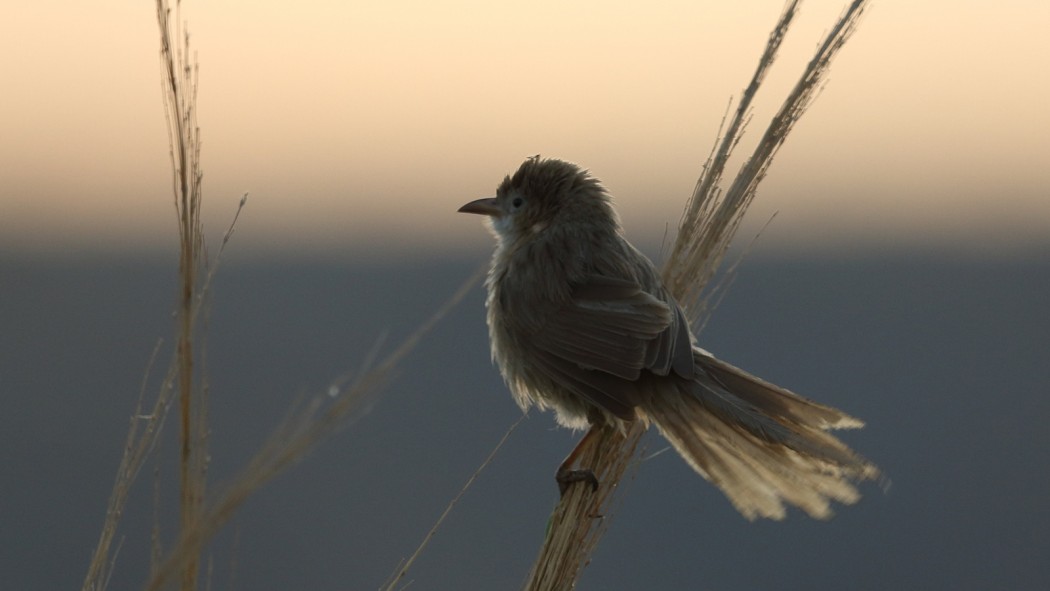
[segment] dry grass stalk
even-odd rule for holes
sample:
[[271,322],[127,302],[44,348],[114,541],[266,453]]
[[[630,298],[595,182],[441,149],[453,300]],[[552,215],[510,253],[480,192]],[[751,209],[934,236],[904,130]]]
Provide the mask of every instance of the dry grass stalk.
[[[82,591],[100,591],[106,587],[117,554],[112,550],[117,528],[123,513],[133,482],[153,450],[174,393],[175,365],[171,364],[159,393],[149,413],[142,414],[143,400],[150,372],[146,371],[135,412],[132,416],[122,458],[118,469],[99,540],[92,557],[82,587]],[[153,366],[160,347],[160,342],[151,355],[148,367]]]
[[795,124],[810,105],[823,84],[832,59],[855,30],[866,4],[866,0],[853,0],[824,40],[769,125],[751,157],[747,159],[739,173],[723,196],[719,184],[727,160],[740,139],[747,121],[751,103],[798,9],[799,1],[795,0],[788,4],[770,37],[765,51],[724,135],[706,163],[683,217],[678,236],[664,271],[664,279],[695,322],[708,314],[708,283],[721,263],[739,224],[774,156]]
[[[197,67],[189,61],[189,36],[183,33],[177,0],[174,13],[166,0],[156,0],[161,46],[162,86],[173,176],[173,187],[180,239],[179,294],[177,309],[177,347],[150,414],[143,415],[141,409],[148,371],[131,425],[101,534],[82,588],[86,591],[105,590],[115,561],[114,539],[132,484],[153,451],[172,402],[178,398],[179,418],[180,530],[172,548],[162,556],[159,533],[155,527],[151,537],[153,568],[146,589],[162,589],[178,582],[184,591],[196,589],[199,579],[200,557],[205,545],[226,524],[237,508],[263,485],[309,453],[317,443],[350,420],[385,383],[399,363],[435,325],[483,277],[484,269],[478,271],[428,320],[373,369],[370,356],[354,381],[335,383],[325,395],[318,396],[292,412],[232,482],[206,502],[207,446],[207,383],[198,377],[203,370],[203,340],[198,329],[219,261],[248,197],[244,195],[209,269],[201,219],[200,130],[196,120]],[[205,576],[210,582],[212,565],[209,561]],[[159,503],[159,490],[155,490],[155,503]]]
[[525,589],[568,589],[574,585],[581,569],[585,566],[606,528],[613,498],[630,463],[645,429],[641,424],[633,423],[624,434],[613,428],[606,427],[595,440],[595,444],[587,447],[579,458],[579,466],[593,466],[593,472],[601,484],[595,493],[585,486],[573,486],[566,492],[550,517],[545,538],[526,585]]
[[[177,309],[177,347],[150,414],[143,415],[141,397],[132,422],[99,540],[82,589],[96,591],[105,590],[115,561],[114,538],[133,482],[153,450],[172,402],[178,398],[179,418],[180,530],[172,548],[163,556],[156,527],[152,534],[153,568],[146,589],[163,589],[177,582],[184,591],[197,589],[203,546],[226,524],[238,507],[264,484],[302,458],[325,437],[348,422],[384,384],[398,364],[434,326],[481,278],[485,269],[480,269],[428,320],[373,369],[370,357],[353,382],[334,384],[325,395],[318,396],[292,412],[232,482],[206,502],[205,487],[207,468],[207,384],[199,376],[203,365],[203,342],[198,329],[219,261],[247,199],[245,194],[210,269],[204,241],[201,214],[200,130],[196,121],[197,68],[189,63],[189,36],[182,32],[178,0],[173,12],[167,0],[156,0],[161,46],[162,86],[167,124],[180,243],[179,294]],[[205,576],[210,580],[211,563]]]
[[[761,84],[798,9],[798,0],[788,3],[774,28],[758,66],[723,136],[708,159],[684,214],[671,255],[663,269],[664,280],[695,326],[708,314],[709,283],[722,262],[729,245],[774,156],[789,132],[811,103],[822,84],[832,59],[854,31],[867,0],[856,0],[850,4],[823,42],[768,127],[751,157],[746,161],[728,190],[723,193],[720,181],[730,154],[741,138],[749,116],[751,103]],[[624,435],[609,428],[593,441],[580,465],[591,467],[601,484],[597,493],[592,494],[587,487],[577,486],[562,498],[551,517],[549,529],[524,589],[531,591],[572,589],[604,531],[604,519],[624,471],[645,430],[636,424]]]
[[[180,238],[178,319],[176,356],[180,429],[180,527],[184,529],[195,520],[204,496],[207,470],[207,432],[205,392],[196,385],[194,345],[199,296],[198,278],[202,272],[204,243],[201,216],[200,130],[196,120],[197,66],[189,61],[189,34],[182,31],[180,14],[181,2],[177,0],[173,24],[171,7],[166,0],[157,0],[156,5],[161,45],[161,61],[164,71],[163,90],[173,176],[173,186]],[[189,591],[196,588],[198,566],[196,558],[185,565],[182,581],[182,590]]]
[[[200,215],[201,181],[199,128],[196,123],[196,68],[189,65],[189,36],[182,36],[176,7],[175,25],[171,21],[171,9],[166,1],[157,0],[157,13],[161,42],[162,87],[173,175],[173,190],[180,240],[178,319],[178,342],[174,360],[170,365],[150,412],[142,415],[142,399],[146,386],[145,378],[137,407],[132,417],[124,452],[117,474],[100,537],[82,586],[86,590],[100,590],[106,587],[115,557],[113,546],[116,531],[132,484],[154,448],[173,398],[179,396],[181,435],[180,473],[182,482],[181,507],[183,521],[190,520],[203,495],[206,468],[204,406],[193,399],[201,397],[194,385],[194,366],[193,335],[200,299],[199,277],[204,243]],[[196,565],[188,571],[187,584],[196,580]],[[155,349],[150,362],[151,367],[158,353]],[[172,43],[181,38],[183,43]]]
[[737,193],[722,198],[721,180],[728,160],[743,135],[750,117],[751,105],[769,69],[775,60],[780,46],[798,10],[800,0],[793,0],[788,3],[771,33],[757,67],[727,126],[724,120],[720,132],[720,138],[705,163],[692,195],[687,204],[671,254],[663,269],[663,279],[694,322],[704,315],[706,301],[702,298],[730,243],[759,180],[753,178],[752,191],[745,201]]
[[426,548],[455,506],[478,477],[483,470],[491,463],[511,434],[527,416],[523,414],[516,422],[512,424],[486,458],[470,477],[461,489],[449,503],[413,553],[399,564],[396,571],[387,584],[382,587],[382,591],[395,591],[399,583],[406,577],[409,570],[416,560]]

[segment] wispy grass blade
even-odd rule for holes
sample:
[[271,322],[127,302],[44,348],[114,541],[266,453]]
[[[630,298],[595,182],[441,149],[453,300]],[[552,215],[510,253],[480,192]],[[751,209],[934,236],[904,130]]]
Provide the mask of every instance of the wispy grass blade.
[[728,125],[719,130],[721,135],[706,163],[686,207],[671,254],[663,269],[664,280],[683,307],[697,315],[701,314],[700,296],[717,269],[747,205],[740,202],[737,195],[727,195],[724,200],[720,183],[731,155],[744,134],[754,99],[777,55],[791,23],[797,14],[800,1],[792,0],[786,6],[769,37],[765,49]]
[[155,446],[173,397],[174,365],[170,366],[159,393],[148,413],[143,414],[143,402],[151,373],[162,344],[158,342],[151,355],[144,375],[137,404],[131,419],[122,457],[118,468],[99,539],[92,556],[82,587],[82,591],[100,591],[106,588],[116,556],[113,546],[117,530],[126,506],[131,487]]
[[408,336],[375,367],[361,374],[359,378],[340,388],[334,397],[327,391],[314,397],[284,422],[231,482],[202,507],[194,520],[185,527],[145,588],[150,591],[157,591],[167,587],[201,551],[247,499],[265,484],[304,457],[322,440],[346,424],[374,397],[402,361],[449,311],[463,299],[485,274],[483,267],[473,274],[431,317]]
[[[739,141],[742,128],[735,125],[749,107],[770,64],[759,66],[742,98],[737,114],[714,156],[708,163],[687,206],[671,256],[664,268],[664,279],[693,322],[698,322],[710,312],[707,297],[711,278],[719,268],[740,223],[775,155],[793,128],[811,104],[826,78],[826,74],[833,58],[854,32],[866,5],[866,0],[853,0],[820,45],[817,51],[769,124],[754,151],[723,195],[718,185],[731,149]],[[798,1],[791,1],[771,35],[762,59],[772,61],[792,19],[797,11]]]
[[423,552],[453,509],[481,473],[492,461],[513,432],[528,415],[523,415],[511,425],[485,459],[470,477],[461,489],[451,501],[425,536],[423,540],[410,557],[399,564],[395,574],[391,578],[390,582],[383,587],[383,591],[395,591],[398,584],[404,578],[415,561]]
[[[202,173],[200,166],[200,129],[197,124],[196,109],[198,70],[195,62],[190,61],[189,34],[183,31],[180,15],[181,2],[176,0],[174,22],[171,8],[167,0],[156,0],[156,6],[161,46],[162,84],[168,132],[180,245],[179,268],[179,293],[177,309],[177,374],[180,429],[179,463],[180,485],[180,526],[184,528],[195,520],[204,496],[207,466],[206,392],[198,386],[196,378],[197,352],[195,348],[199,287],[198,277],[202,272],[204,241],[201,214]],[[198,567],[196,559],[186,563],[182,580],[182,591],[193,591],[196,587]]]

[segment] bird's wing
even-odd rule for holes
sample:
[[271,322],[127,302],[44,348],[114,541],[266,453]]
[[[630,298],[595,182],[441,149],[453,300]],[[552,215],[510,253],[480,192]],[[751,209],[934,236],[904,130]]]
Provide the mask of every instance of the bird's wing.
[[678,306],[669,298],[665,299],[649,293],[633,280],[597,275],[593,275],[574,287],[569,300],[544,319],[530,339],[538,360],[558,382],[618,416],[630,416],[636,403],[635,384],[644,369],[664,376],[673,371],[684,377],[691,377],[693,370],[692,346],[687,322]]

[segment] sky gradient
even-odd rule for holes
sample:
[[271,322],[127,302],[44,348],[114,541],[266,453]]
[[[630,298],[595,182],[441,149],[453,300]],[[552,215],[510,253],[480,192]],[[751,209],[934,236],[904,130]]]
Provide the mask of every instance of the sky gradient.
[[[461,203],[491,193],[501,178],[531,154],[562,157],[592,170],[615,196],[630,238],[658,243],[668,224],[673,227],[714,140],[721,117],[749,77],[783,3],[778,0],[746,3],[704,2],[534,2],[526,9],[486,2],[374,3],[188,2],[183,12],[200,65],[199,120],[202,130],[206,225],[217,242],[245,191],[251,198],[238,226],[237,247],[252,252],[349,256],[365,251],[409,252],[481,248],[488,240],[475,218],[453,214]],[[1034,0],[1001,2],[875,2],[833,67],[828,85],[781,150],[749,216],[753,231],[778,212],[758,248],[769,252],[928,249],[975,254],[1046,252],[1050,227],[1050,89],[1044,71],[1050,63],[1050,5]],[[0,126],[0,250],[17,253],[169,251],[176,233],[162,101],[154,4],[142,1],[19,3],[0,46]],[[750,130],[728,171],[735,170],[845,3],[815,0],[805,3],[755,108]]]

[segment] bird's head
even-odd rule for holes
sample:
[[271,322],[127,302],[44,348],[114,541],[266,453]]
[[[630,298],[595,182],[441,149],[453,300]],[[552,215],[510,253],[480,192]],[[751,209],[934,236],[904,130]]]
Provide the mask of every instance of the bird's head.
[[545,159],[535,156],[526,160],[513,175],[507,176],[498,187],[495,197],[479,199],[463,205],[458,211],[489,216],[492,230],[501,241],[510,243],[537,235],[552,227],[619,231],[619,223],[606,192],[597,179],[575,164],[555,159]]

